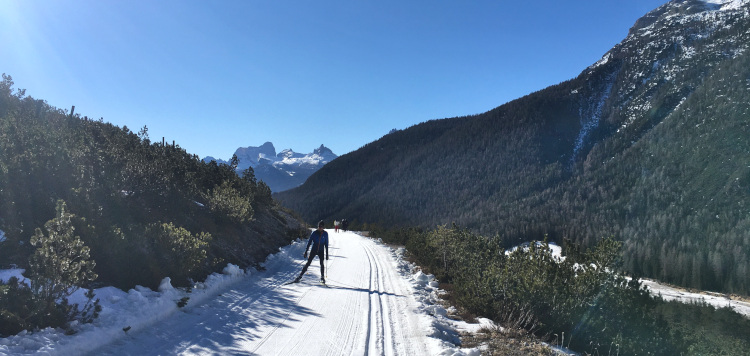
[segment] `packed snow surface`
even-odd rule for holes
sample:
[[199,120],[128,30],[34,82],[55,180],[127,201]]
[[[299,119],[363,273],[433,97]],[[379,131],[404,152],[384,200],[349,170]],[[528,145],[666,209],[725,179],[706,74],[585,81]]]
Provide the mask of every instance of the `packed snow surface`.
[[[55,355],[216,355],[220,354],[277,355],[479,355],[479,349],[460,349],[458,329],[476,330],[479,326],[449,320],[445,309],[439,305],[439,290],[433,276],[424,274],[402,259],[404,249],[394,250],[378,242],[351,232],[334,233],[330,230],[330,259],[327,263],[327,286],[320,283],[319,263],[317,257],[300,283],[287,285],[301,270],[306,241],[296,241],[268,258],[263,272],[242,270],[230,264],[222,274],[213,274],[190,293],[172,287],[169,278],[163,281],[156,292],[140,286],[127,292],[111,287],[96,290],[104,310],[93,324],[77,325],[78,334],[67,336],[60,330],[47,329],[0,339],[0,355],[38,354]],[[22,274],[22,269],[0,273],[4,277]],[[177,302],[189,296],[187,307],[177,308]],[[81,302],[83,291],[79,291],[72,299]]]

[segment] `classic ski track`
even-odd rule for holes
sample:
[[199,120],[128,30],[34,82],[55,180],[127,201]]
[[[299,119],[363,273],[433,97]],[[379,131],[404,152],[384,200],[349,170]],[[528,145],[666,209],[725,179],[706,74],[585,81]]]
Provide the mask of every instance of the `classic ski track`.
[[394,270],[384,265],[392,262],[389,256],[372,252],[372,250],[380,247],[372,242],[366,240],[370,253],[376,261],[381,279],[380,290],[376,292],[383,306],[381,313],[384,324],[384,344],[388,348],[384,348],[382,354],[387,355],[404,355],[421,354],[424,352],[423,348],[416,346],[410,338],[413,324],[410,323],[414,320],[409,318],[409,325],[402,325],[394,320],[401,320],[400,316],[404,312],[407,316],[411,307],[408,301],[404,296],[408,294],[407,288],[404,284],[400,283],[401,279]]
[[374,343],[372,335],[377,329],[377,324],[373,329],[373,323],[375,323],[373,316],[372,286],[372,278],[373,280],[372,271],[372,264],[370,255],[367,252],[362,243],[361,245],[365,251],[368,262],[368,270],[369,274],[368,285],[368,290],[371,292],[368,296],[368,315],[367,322],[365,346],[364,355],[369,356],[369,352],[371,348],[375,349],[371,345]]
[[384,280],[383,269],[379,260],[369,244],[369,240],[361,244],[367,255],[371,272],[370,289],[370,294],[371,306],[375,306],[371,311],[371,315],[375,315],[374,320],[371,320],[370,327],[370,335],[375,336],[375,340],[370,339],[370,345],[375,348],[368,351],[375,351],[375,354],[388,355],[386,356],[394,355],[393,344],[391,315],[389,298],[385,294],[387,291]]

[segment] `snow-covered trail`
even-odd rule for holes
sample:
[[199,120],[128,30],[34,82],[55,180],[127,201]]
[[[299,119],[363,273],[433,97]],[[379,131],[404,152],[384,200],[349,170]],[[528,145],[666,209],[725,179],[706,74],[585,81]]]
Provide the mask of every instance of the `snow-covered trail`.
[[235,284],[215,298],[200,305],[187,307],[170,318],[93,351],[96,355],[193,355],[222,354],[245,355],[432,355],[457,352],[446,350],[445,342],[430,336],[435,330],[428,315],[420,311],[413,284],[401,273],[390,249],[369,239],[350,232],[334,232],[330,230],[330,259],[327,264],[328,287],[319,283],[320,270],[317,257],[299,284],[283,285],[298,274],[303,265],[302,253],[305,245],[298,242],[288,251],[291,256],[297,255],[294,263],[280,261],[267,263],[267,271],[254,278],[246,278]]

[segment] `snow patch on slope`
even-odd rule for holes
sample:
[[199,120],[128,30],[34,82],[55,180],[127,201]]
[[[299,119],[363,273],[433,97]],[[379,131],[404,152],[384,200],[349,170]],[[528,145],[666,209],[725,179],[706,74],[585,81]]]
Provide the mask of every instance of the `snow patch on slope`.
[[24,269],[20,269],[12,268],[14,269],[10,269],[0,270],[0,282],[8,282],[10,278],[14,277],[18,278],[20,282],[24,283],[29,284],[27,279],[22,275],[25,271]]
[[714,6],[718,10],[733,10],[738,9],[744,5],[748,4],[749,0],[702,0],[705,4]]
[[579,111],[579,115],[581,122],[581,128],[575,142],[571,163],[576,160],[588,137],[591,132],[598,127],[601,120],[604,106],[607,100],[609,99],[618,71],[615,71],[607,76],[604,89],[600,91],[589,101],[588,105],[582,105]]

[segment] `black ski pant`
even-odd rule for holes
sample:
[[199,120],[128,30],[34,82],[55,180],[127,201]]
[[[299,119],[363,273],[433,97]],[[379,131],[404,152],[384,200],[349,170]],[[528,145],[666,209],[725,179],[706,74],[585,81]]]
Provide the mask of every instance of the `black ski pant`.
[[[324,278],[325,276],[324,255],[324,251],[320,251],[317,255],[319,257],[321,274],[321,278]],[[308,260],[306,264],[303,268],[301,274],[300,272],[300,277],[305,274],[308,268],[316,255],[312,253],[309,254]]]

